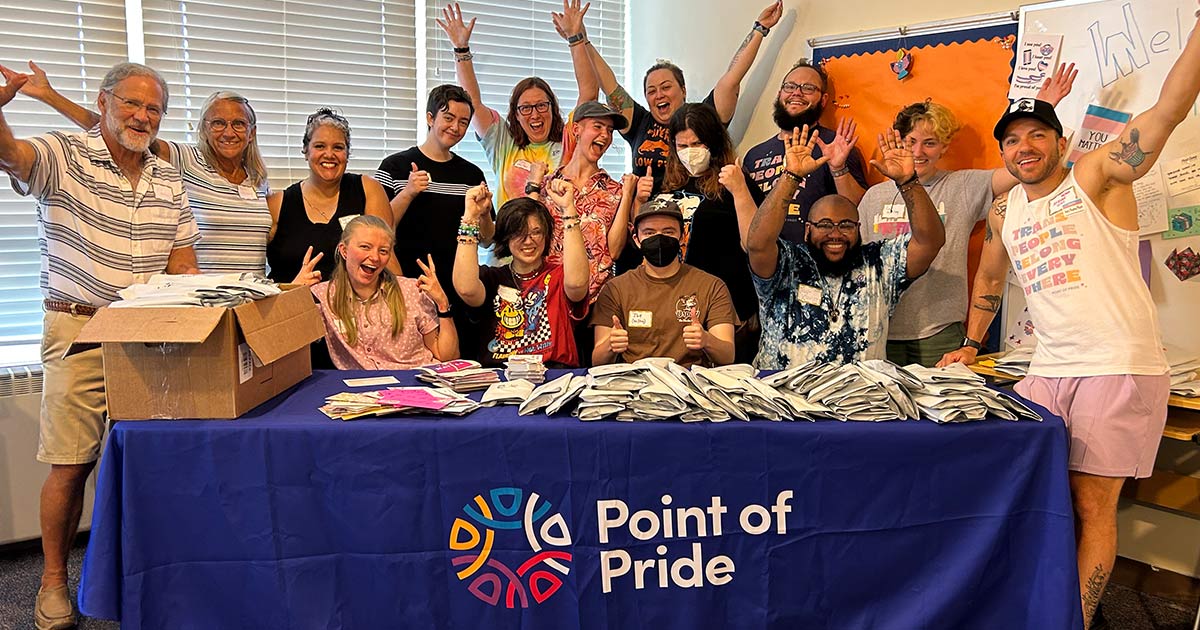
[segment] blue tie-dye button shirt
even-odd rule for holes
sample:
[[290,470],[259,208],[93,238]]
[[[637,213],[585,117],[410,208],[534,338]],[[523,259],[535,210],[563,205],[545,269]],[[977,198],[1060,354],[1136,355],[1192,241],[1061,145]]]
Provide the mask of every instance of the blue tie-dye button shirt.
[[[762,333],[755,365],[762,369],[783,369],[812,360],[840,363],[885,357],[888,321],[902,293],[912,282],[906,274],[907,250],[910,234],[862,245],[863,263],[841,278],[827,276],[823,279],[806,245],[779,240],[779,259],[775,274],[769,278],[753,277],[759,302]],[[813,298],[820,293],[820,305],[804,303],[800,298],[805,295]],[[836,322],[829,316],[835,300],[839,316]]]

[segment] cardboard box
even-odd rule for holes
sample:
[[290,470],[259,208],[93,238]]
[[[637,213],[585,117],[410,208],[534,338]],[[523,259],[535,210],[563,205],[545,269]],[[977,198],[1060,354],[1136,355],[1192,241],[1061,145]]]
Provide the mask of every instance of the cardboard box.
[[324,335],[324,326],[309,289],[302,287],[237,307],[101,308],[82,329],[71,351],[102,345],[109,417],[120,420],[163,418],[236,418],[311,375],[309,344]]

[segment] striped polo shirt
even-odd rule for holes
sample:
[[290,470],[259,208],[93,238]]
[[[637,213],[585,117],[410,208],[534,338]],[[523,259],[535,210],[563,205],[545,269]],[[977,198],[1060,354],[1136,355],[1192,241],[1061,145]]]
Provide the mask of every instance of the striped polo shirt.
[[164,271],[172,249],[194,245],[200,238],[178,171],[148,152],[136,189],[120,171],[96,126],[87,132],[71,134],[52,132],[28,140],[36,153],[28,182],[13,182],[15,192],[36,198],[41,259],[40,284],[44,298],[101,306],[119,299],[117,291]]
[[209,164],[197,147],[168,141],[170,149],[170,163],[181,173],[189,204],[203,239],[196,244],[195,251],[199,268],[206,273],[233,273],[250,272],[265,273],[267,240],[272,222],[266,199],[268,190],[265,184],[256,189],[248,185],[235,185],[224,178]]

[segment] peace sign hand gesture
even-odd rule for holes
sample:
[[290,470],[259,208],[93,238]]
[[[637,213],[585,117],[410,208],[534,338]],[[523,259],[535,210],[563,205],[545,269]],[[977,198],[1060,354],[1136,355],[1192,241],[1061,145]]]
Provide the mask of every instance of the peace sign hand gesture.
[[314,258],[312,255],[313,247],[309,245],[303,258],[301,268],[292,282],[294,284],[309,286],[313,285],[321,281],[321,272],[315,269],[316,265],[324,256],[324,252],[318,253]]
[[906,182],[914,176],[915,172],[914,156],[911,150],[905,147],[898,130],[890,129],[886,132],[877,136],[881,155],[881,160],[871,160],[871,165],[882,174],[898,183]]
[[431,255],[427,255],[427,259],[426,263],[418,259],[416,261],[422,272],[417,281],[419,290],[428,296],[435,304],[438,310],[442,312],[448,311],[450,307],[449,301],[445,292],[440,283],[436,274],[436,267]]

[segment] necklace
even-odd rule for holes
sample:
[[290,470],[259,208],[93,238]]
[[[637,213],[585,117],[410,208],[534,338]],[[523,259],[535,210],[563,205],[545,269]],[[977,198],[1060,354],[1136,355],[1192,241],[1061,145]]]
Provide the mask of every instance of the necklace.
[[352,292],[352,295],[357,302],[362,305],[368,304],[372,302],[379,296],[382,286],[378,286],[372,295],[364,299],[358,296],[357,292]]
[[[836,296],[831,296],[831,303],[830,318],[833,323],[837,323],[839,320],[839,316],[840,308],[839,303],[841,299],[842,290],[846,282],[844,276],[839,282]],[[823,273],[821,279],[823,285],[828,288]]]
[[533,270],[527,274],[521,274],[515,271],[515,266],[511,264],[509,266],[510,272],[514,280],[518,285],[522,285],[537,276],[541,272],[543,264],[539,263],[539,265]]
[[311,209],[317,213],[323,223],[328,223],[336,210],[336,205],[340,195],[340,191],[327,201],[327,205],[331,204],[335,207],[328,211],[323,209],[317,204],[312,201],[304,189],[304,185],[301,183],[301,190],[302,196],[306,209]]

